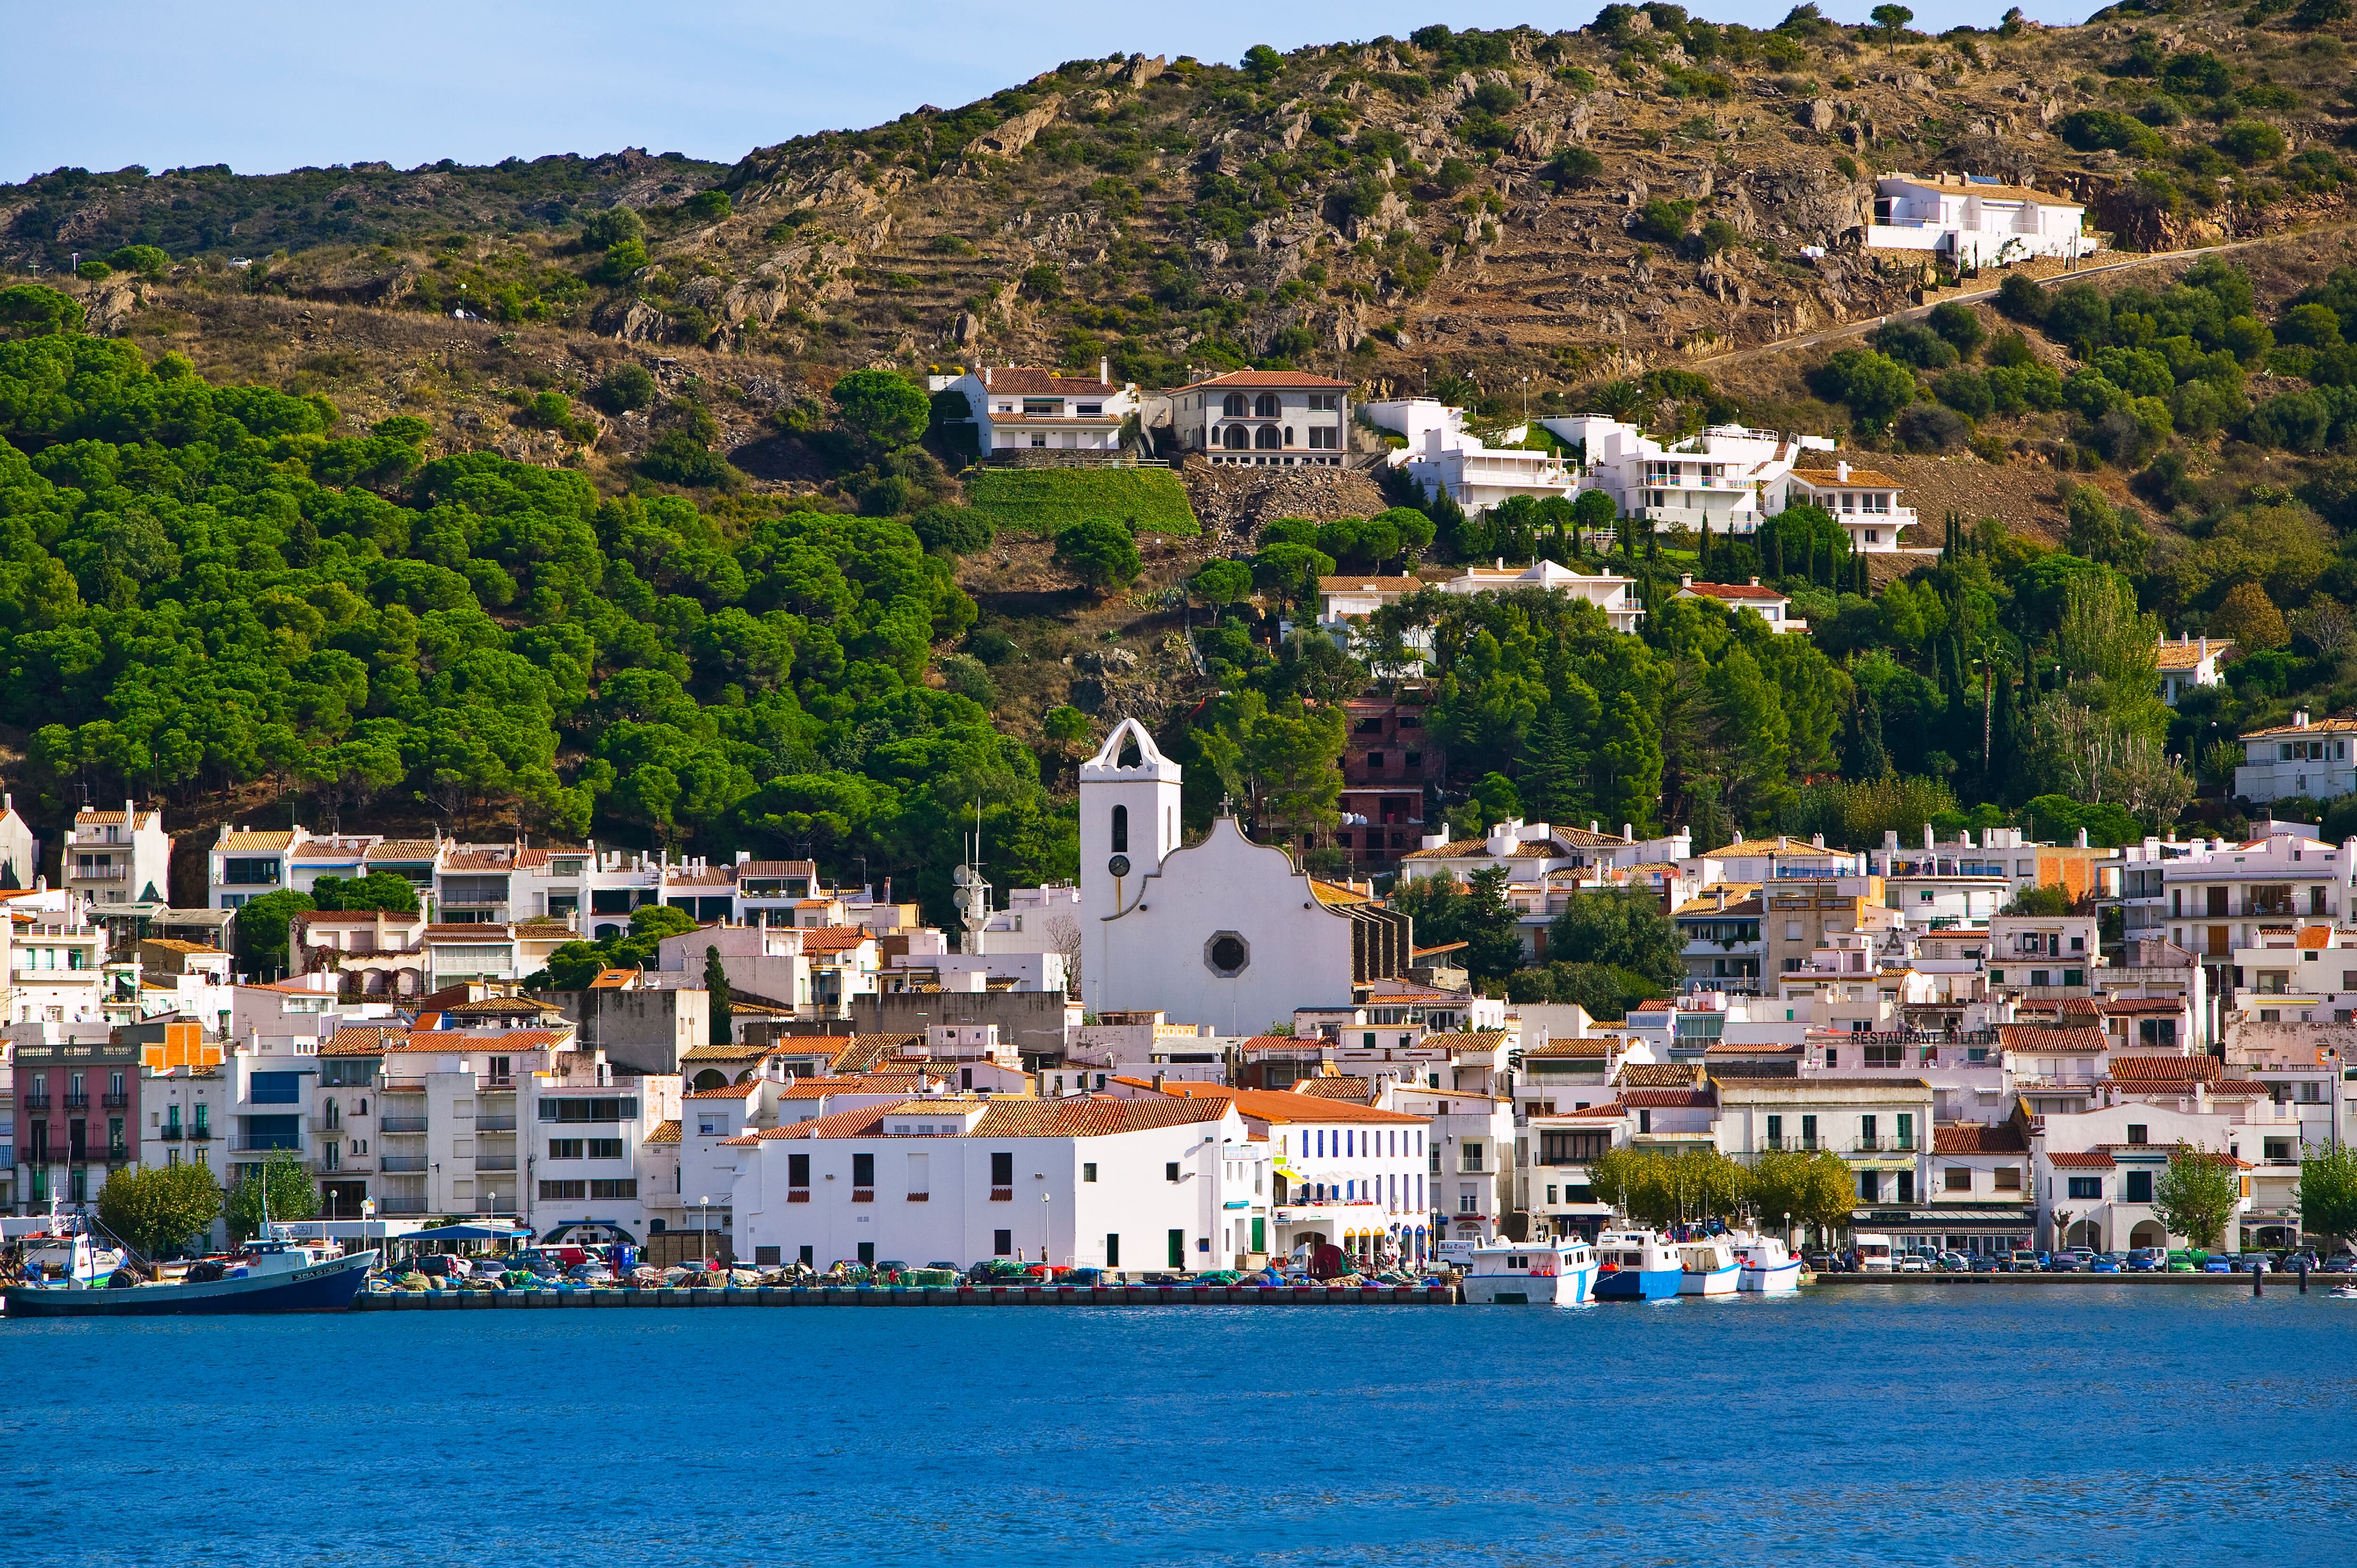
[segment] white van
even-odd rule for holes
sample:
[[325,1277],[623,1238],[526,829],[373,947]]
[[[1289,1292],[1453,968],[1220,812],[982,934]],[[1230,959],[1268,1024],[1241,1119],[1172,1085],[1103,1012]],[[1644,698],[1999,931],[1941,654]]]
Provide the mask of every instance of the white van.
[[1894,1269],[1892,1241],[1887,1234],[1853,1233],[1851,1241],[1861,1273],[1891,1273]]

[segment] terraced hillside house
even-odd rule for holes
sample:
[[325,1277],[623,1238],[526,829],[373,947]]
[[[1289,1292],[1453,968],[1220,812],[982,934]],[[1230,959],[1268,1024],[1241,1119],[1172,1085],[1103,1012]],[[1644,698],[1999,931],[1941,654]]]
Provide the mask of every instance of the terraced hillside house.
[[936,378],[935,391],[963,396],[975,429],[977,453],[986,458],[1013,461],[1019,452],[1092,453],[1114,458],[1121,454],[1124,423],[1139,412],[1139,393],[1135,383],[1113,383],[1108,362],[1101,360],[1098,378],[1063,376],[1050,370],[1018,367],[985,367],[953,379]]
[[2061,194],[1975,175],[1938,173],[1927,177],[1894,171],[1878,177],[1872,222],[1865,233],[1867,248],[1930,252],[1962,265],[2007,265],[2041,257],[2076,259],[2097,250],[2096,238],[2085,230],[2085,208]]
[[1781,507],[1777,496],[1783,480],[1805,456],[1833,451],[1833,440],[1824,436],[1794,435],[1731,424],[1711,426],[1694,435],[1663,445],[1629,423],[1593,413],[1541,422],[1544,428],[1574,448],[1579,458],[1579,489],[1597,489],[1611,497],[1622,518],[1642,518],[1650,530],[1709,530],[1723,536],[1754,534],[1764,518]]
[[2296,711],[2291,724],[2246,732],[2238,737],[2245,748],[2245,760],[2235,771],[2234,793],[2258,805],[2294,797],[2323,800],[2357,790],[2357,759],[2352,758],[2352,741],[2357,738],[2357,719],[2338,716],[2312,722],[2307,710]]
[[1900,482],[1878,470],[1855,467],[1842,459],[1828,468],[1796,468],[1787,478],[1777,511],[1792,506],[1811,505],[1825,510],[1842,526],[1853,552],[1863,553],[1889,553],[1899,550],[1900,531],[1920,521],[1914,510],[1902,503]]
[[1351,412],[1349,382],[1293,371],[1242,371],[1192,381],[1169,393],[1174,440],[1185,456],[1202,456],[1215,464],[1268,467],[1343,467]]
[[2198,955],[2207,970],[2207,989],[2213,997],[2228,998],[2241,983],[2234,970],[2234,951],[2259,947],[2262,929],[2304,924],[2345,924],[2350,908],[2352,862],[2357,862],[2357,841],[2326,843],[2309,825],[2269,821],[2253,823],[2251,838],[2240,843],[2209,840],[2202,854],[2161,863],[2169,941]]

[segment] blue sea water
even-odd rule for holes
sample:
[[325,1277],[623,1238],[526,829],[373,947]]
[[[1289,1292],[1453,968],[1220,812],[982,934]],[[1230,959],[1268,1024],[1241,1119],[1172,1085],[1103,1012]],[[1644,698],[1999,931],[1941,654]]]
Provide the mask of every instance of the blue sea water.
[[1576,1308],[684,1309],[0,1324],[0,1468],[13,1556],[47,1564],[841,1563],[1676,1564],[2341,1563],[2349,1557],[2357,1466],[2350,1364],[2357,1307],[2282,1283],[2262,1300],[2216,1285],[1822,1287],[1798,1297]]

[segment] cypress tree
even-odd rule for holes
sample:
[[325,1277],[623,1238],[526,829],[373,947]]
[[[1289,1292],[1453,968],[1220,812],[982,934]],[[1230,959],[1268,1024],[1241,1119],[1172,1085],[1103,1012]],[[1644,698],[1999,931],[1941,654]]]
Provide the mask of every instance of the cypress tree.
[[731,1043],[733,1032],[733,1015],[730,987],[717,946],[708,946],[705,975],[705,987],[707,993],[709,1012],[707,1040],[712,1045],[726,1045]]

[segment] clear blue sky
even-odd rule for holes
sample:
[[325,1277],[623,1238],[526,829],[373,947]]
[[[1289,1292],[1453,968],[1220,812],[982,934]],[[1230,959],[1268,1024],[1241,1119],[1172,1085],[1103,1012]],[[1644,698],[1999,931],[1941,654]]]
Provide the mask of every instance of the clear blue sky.
[[[805,131],[876,124],[925,102],[954,107],[1069,59],[1134,50],[1232,61],[1255,42],[1282,48],[1407,32],[1436,20],[1456,27],[1578,27],[1602,0],[1556,6],[1491,0],[1386,0],[1288,7],[1227,0],[1141,6],[1040,0],[1015,6],[905,0],[770,4],[714,0],[685,6],[545,0],[427,0],[367,7],[255,0],[233,6],[212,0],[124,0],[97,12],[59,5],[16,7],[8,29],[14,62],[0,104],[0,183],[69,165],[97,170],[225,163],[243,174],[381,158],[404,168],[447,156],[471,165],[563,152],[600,153],[632,145],[724,161]],[[1992,25],[2010,0],[1913,0],[1919,28]],[[1715,20],[1771,26],[1791,0],[1727,0],[1692,7]],[[2050,0],[2023,9],[2049,23],[2080,20],[2099,0]],[[1824,7],[1838,19],[1859,20],[1876,0],[1839,0]]]

